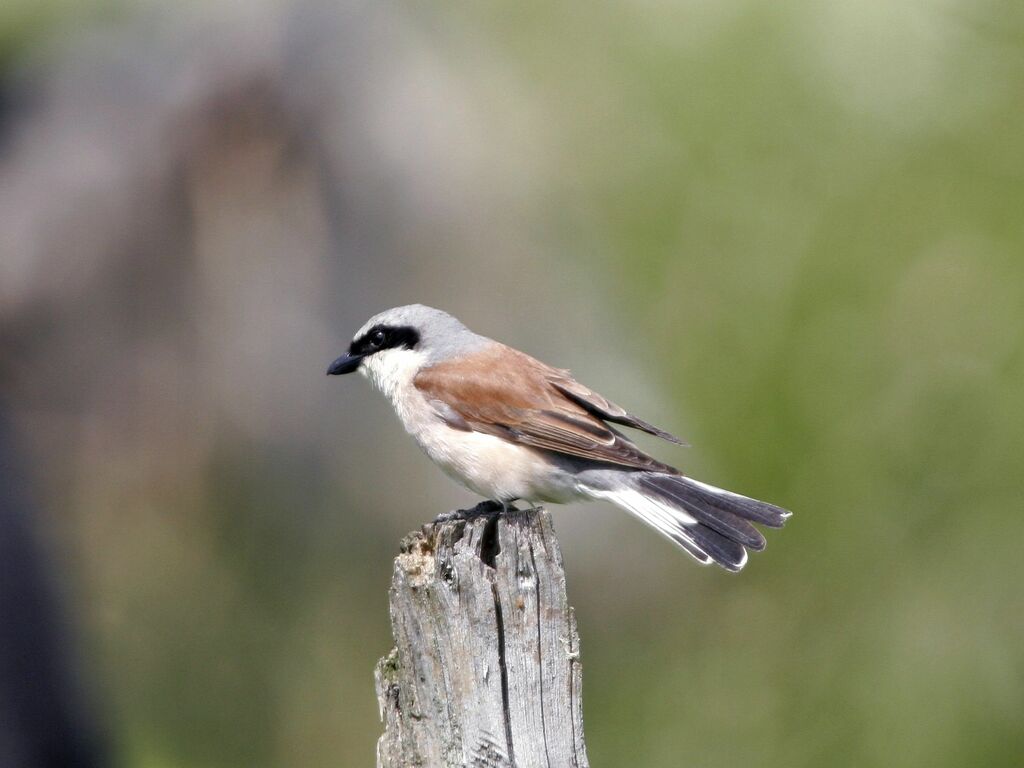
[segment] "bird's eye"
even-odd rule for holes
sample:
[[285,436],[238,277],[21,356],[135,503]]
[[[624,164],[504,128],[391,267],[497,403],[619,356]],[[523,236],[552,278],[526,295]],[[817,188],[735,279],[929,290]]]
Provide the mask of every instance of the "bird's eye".
[[369,342],[375,347],[382,347],[386,340],[386,335],[384,331],[380,329],[377,329],[370,334]]

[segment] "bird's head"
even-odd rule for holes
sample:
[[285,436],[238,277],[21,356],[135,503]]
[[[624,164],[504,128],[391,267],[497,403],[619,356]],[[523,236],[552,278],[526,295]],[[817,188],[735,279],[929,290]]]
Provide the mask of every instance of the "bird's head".
[[467,329],[460,321],[443,311],[420,304],[391,308],[370,318],[355,335],[346,354],[335,360],[327,370],[327,375],[340,375],[358,371],[369,378],[382,392],[391,396],[397,387],[411,380],[421,368],[468,352],[489,341]]

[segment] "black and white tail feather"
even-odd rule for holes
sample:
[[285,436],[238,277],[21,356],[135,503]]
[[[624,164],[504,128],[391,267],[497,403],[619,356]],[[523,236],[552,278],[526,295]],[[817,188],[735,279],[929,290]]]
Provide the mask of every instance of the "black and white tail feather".
[[642,471],[629,473],[618,473],[614,487],[591,488],[592,496],[611,502],[636,516],[672,541],[702,564],[716,563],[727,570],[737,573],[747,562],[747,550],[762,551],[765,546],[765,538],[752,523],[772,528],[781,528],[792,513],[777,506],[727,491],[680,475]]

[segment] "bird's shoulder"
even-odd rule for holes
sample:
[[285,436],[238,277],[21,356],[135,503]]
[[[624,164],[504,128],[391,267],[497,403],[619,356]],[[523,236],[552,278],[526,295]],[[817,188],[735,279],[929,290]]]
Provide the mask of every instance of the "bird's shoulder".
[[524,409],[566,408],[571,411],[586,412],[583,408],[569,400],[552,383],[556,381],[572,380],[569,371],[552,367],[525,353],[494,341],[484,348],[466,355],[432,364],[421,369],[413,379],[414,386],[430,398],[475,409],[484,409],[498,405]]

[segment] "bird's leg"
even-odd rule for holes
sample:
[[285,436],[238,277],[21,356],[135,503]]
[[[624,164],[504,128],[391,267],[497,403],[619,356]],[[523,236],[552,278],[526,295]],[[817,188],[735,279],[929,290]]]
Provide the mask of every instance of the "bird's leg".
[[[434,523],[448,522],[458,520],[469,520],[479,517],[488,516],[496,514],[501,515],[520,511],[515,504],[520,499],[485,500],[470,509],[460,509],[442,513],[435,518]],[[528,509],[538,509],[535,505]]]
[[471,509],[463,509],[455,510],[438,515],[433,522],[436,523],[448,522],[458,520],[469,520],[478,517],[501,513],[507,511],[506,503],[494,500],[484,500]]

